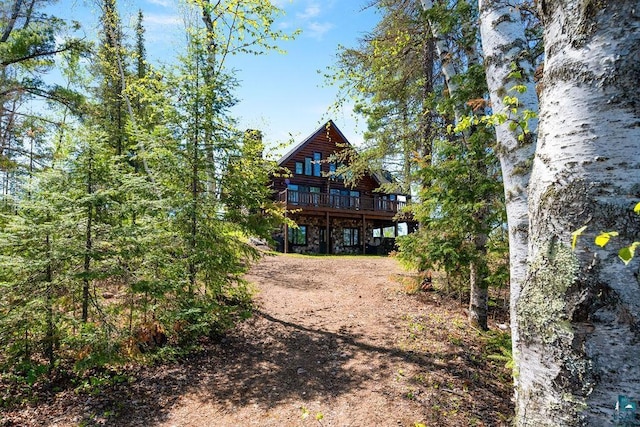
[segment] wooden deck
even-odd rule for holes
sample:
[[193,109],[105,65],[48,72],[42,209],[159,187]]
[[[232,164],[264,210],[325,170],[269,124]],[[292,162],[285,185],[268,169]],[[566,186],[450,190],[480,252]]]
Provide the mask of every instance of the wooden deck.
[[391,200],[381,197],[357,197],[324,193],[295,191],[286,189],[278,193],[278,201],[285,202],[288,210],[302,209],[306,212],[311,211],[325,211],[349,213],[364,214],[392,218],[400,212],[407,204],[403,201]]

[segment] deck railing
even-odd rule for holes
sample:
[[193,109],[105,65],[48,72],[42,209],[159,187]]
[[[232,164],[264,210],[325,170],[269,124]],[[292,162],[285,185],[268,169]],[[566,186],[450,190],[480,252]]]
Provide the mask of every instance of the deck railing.
[[369,197],[358,197],[325,193],[309,192],[304,192],[285,189],[279,193],[279,201],[286,202],[288,206],[301,207],[317,207],[349,210],[370,211],[386,212],[396,214],[407,204],[403,201],[391,200],[379,196]]

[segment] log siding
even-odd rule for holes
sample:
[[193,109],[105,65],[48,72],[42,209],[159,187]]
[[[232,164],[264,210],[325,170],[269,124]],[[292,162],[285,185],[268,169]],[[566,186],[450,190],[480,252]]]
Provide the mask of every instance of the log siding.
[[[394,227],[397,235],[397,223],[406,202],[398,200],[398,195],[381,193],[377,191],[382,183],[379,177],[367,173],[354,186],[346,186],[342,179],[331,174],[332,167],[328,159],[348,147],[349,143],[333,121],[329,121],[306,139],[294,147],[279,160],[278,164],[289,171],[287,176],[274,177],[271,184],[274,194],[274,198],[285,205],[288,217],[298,224],[306,226],[307,245],[290,244],[289,232],[294,232],[285,226],[274,235],[284,252],[313,253],[365,253],[374,242],[373,230]],[[345,229],[358,236],[356,245],[352,237],[349,242],[345,242],[344,233]]]

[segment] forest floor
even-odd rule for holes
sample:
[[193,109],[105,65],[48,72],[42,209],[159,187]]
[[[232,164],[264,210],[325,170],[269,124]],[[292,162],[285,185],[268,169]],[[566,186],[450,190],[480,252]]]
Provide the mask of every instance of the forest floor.
[[257,286],[255,315],[220,339],[204,343],[201,351],[174,363],[131,368],[120,375],[123,380],[87,388],[66,388],[40,396],[40,401],[0,412],[0,426],[78,426],[101,425],[128,426],[409,426],[507,426],[512,413],[510,375],[503,361],[488,356],[502,354],[498,343],[504,336],[495,324],[507,322],[503,314],[493,314],[490,333],[481,333],[467,326],[464,304],[434,291],[415,292],[416,276],[400,267],[395,259],[382,257],[311,257],[280,255],[264,257],[246,277]]

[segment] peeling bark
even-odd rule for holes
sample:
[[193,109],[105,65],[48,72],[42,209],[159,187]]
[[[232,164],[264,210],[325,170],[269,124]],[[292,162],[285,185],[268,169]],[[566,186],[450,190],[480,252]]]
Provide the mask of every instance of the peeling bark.
[[[626,267],[617,257],[617,251],[640,237],[640,218],[631,211],[640,198],[640,92],[636,89],[640,78],[640,22],[637,0],[609,1],[544,0],[539,6],[545,26],[545,69],[540,108],[540,126],[530,190],[530,268],[517,305],[520,364],[516,418],[516,426],[581,426],[612,425],[618,394],[640,399],[640,287],[636,277],[640,263],[637,258]],[[602,250],[593,243],[593,237],[600,232],[614,230],[621,234]],[[589,228],[571,251],[571,233],[585,225]]]

